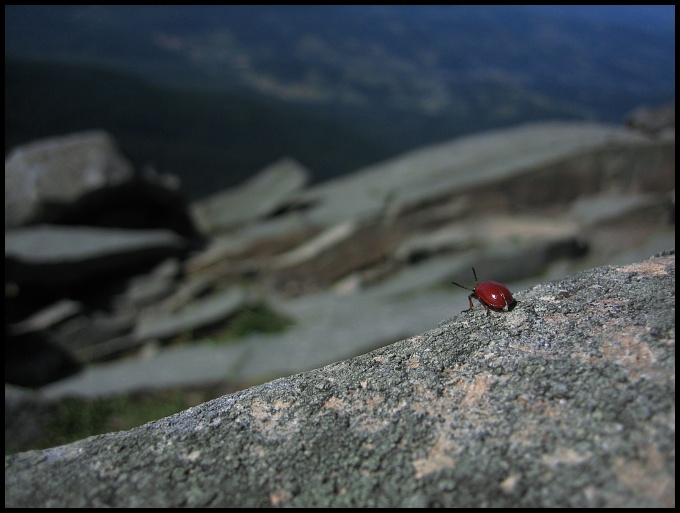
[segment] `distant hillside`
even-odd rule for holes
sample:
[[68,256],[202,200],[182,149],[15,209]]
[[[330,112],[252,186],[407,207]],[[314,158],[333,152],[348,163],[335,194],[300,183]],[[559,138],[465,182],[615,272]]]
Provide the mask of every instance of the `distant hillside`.
[[675,87],[675,8],[669,6],[283,6],[11,6],[6,8],[6,56],[87,62],[130,71],[158,83],[217,89],[236,88],[322,110],[340,105],[349,113],[364,108],[378,112],[397,112],[430,116],[501,121],[522,115],[511,110],[527,108],[553,114],[560,112],[617,122],[624,113],[643,101],[653,102],[660,95],[659,103],[672,99]]

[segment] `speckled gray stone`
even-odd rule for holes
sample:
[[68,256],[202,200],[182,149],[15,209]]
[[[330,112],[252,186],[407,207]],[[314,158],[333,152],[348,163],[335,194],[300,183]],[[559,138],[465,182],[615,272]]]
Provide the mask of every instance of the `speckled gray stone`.
[[675,255],[671,253],[630,265],[600,267],[514,294],[521,304],[510,313],[485,316],[480,308],[441,323],[437,328],[361,356],[231,394],[129,431],[102,435],[60,447],[8,456],[5,460],[5,507],[175,507],[179,506],[266,507],[675,507]]

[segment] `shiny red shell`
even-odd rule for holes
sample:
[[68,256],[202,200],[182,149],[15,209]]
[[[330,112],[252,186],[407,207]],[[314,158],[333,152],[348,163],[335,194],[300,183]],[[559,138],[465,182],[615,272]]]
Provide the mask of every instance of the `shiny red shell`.
[[512,310],[516,304],[516,301],[507,287],[500,283],[495,281],[489,281],[477,284],[473,290],[473,294],[470,295],[470,306],[472,309],[472,298],[477,299],[486,309],[490,308],[496,310],[503,310],[505,309]]

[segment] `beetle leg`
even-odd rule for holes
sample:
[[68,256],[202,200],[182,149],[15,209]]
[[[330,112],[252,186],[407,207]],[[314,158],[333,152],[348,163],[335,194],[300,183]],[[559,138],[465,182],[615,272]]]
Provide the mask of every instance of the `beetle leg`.
[[473,305],[472,298],[473,298],[475,294],[473,291],[473,293],[468,296],[468,297],[470,308],[466,310],[461,311],[461,313],[464,313],[473,310]]

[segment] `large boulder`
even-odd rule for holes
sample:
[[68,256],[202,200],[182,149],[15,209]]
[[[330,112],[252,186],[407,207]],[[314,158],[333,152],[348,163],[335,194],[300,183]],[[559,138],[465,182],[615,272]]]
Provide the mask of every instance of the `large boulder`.
[[630,265],[602,267],[516,293],[520,305],[510,313],[485,316],[480,309],[446,320],[432,330],[355,358],[223,396],[177,414],[128,431],[97,436],[63,446],[7,456],[5,462],[5,507],[590,507],[674,507],[675,503],[675,255],[668,254]]
[[120,153],[114,140],[105,132],[96,130],[41,140],[15,148],[5,160],[5,229],[42,223],[75,224],[133,228],[169,228],[185,235],[194,234],[179,187],[179,180],[169,175],[161,175],[150,168],[137,173],[130,162]]
[[117,152],[114,142],[104,131],[93,131],[42,140],[16,148],[8,156],[5,163],[5,227],[8,228],[57,219],[62,216],[64,211],[87,194],[123,184],[132,180],[134,176],[134,170],[131,164]]

